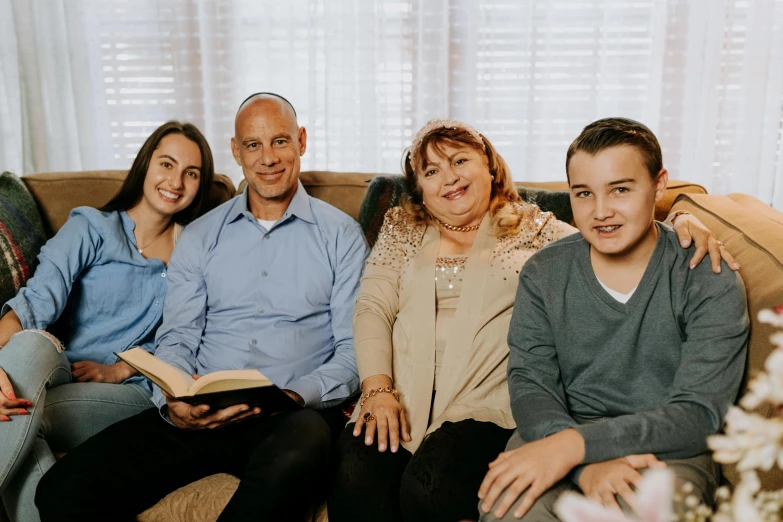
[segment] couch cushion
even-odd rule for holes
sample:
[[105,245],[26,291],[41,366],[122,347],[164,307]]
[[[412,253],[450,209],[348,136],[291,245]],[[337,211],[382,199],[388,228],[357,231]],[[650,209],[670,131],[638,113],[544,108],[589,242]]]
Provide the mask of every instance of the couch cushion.
[[[676,200],[672,210],[689,210],[711,229],[741,265],[740,273],[746,288],[751,329],[746,379],[762,369],[764,362],[773,348],[770,338],[774,331],[774,327],[758,322],[758,314],[760,310],[783,304],[783,215],[755,198],[740,194],[726,196],[691,194],[682,194]],[[783,489],[783,472],[776,470],[766,476],[763,482],[764,489]],[[735,485],[738,480],[738,475],[732,466],[723,466],[724,474]],[[772,414],[772,407],[765,407],[759,412],[768,416]]]
[[33,198],[19,178],[9,172],[0,173],[0,304],[4,303],[14,296],[34,272],[37,262],[37,254],[46,240],[42,222]]
[[[138,522],[214,522],[228,503],[239,485],[239,479],[231,475],[225,474],[216,474],[189,484],[171,493],[155,505],[137,517]],[[325,503],[323,502],[308,520],[312,522],[328,522]]]
[[214,522],[225,507],[238,487],[239,479],[227,474],[216,474],[189,484],[176,490],[165,497],[155,505],[137,517],[138,522]]
[[[109,201],[118,191],[127,174],[126,170],[107,170],[101,171],[62,172],[29,174],[21,178],[32,194],[40,210],[46,232],[49,237],[53,236],[66,221],[71,210],[79,206],[100,207]],[[216,174],[203,213],[234,197],[235,188],[229,177],[221,174]]]

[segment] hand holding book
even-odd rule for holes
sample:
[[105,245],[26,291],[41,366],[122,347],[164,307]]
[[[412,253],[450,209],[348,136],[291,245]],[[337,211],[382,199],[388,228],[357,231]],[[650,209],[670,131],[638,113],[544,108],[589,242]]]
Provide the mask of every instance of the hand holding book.
[[[201,408],[195,412],[189,411],[187,415],[198,415],[199,419],[209,412],[216,414],[220,411],[230,409],[233,414],[253,412],[256,407],[267,413],[273,413],[301,408],[302,404],[289,394],[289,390],[281,390],[257,370],[227,370],[210,373],[196,378],[179,369],[164,362],[140,348],[134,348],[116,355],[160,387],[166,393],[169,403],[173,398],[178,402],[196,406],[207,406],[207,409]],[[242,405],[248,408],[240,411]],[[185,415],[184,407],[179,407]]]
[[250,408],[247,404],[236,404],[213,412],[208,404],[193,405],[174,398],[164,390],[162,391],[167,401],[168,415],[174,425],[182,429],[198,430],[203,429],[213,429],[227,426],[239,422],[248,418],[260,415],[261,407]]

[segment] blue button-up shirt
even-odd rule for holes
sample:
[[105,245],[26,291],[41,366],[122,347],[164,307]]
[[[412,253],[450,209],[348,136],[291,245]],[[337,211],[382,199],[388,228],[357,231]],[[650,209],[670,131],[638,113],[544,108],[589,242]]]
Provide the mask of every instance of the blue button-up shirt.
[[[115,353],[137,345],[151,352],[154,347],[155,332],[161,321],[166,291],[166,269],[161,259],[145,259],[136,249],[133,220],[124,212],[102,212],[90,207],[79,207],[72,211],[68,220],[53,238],[43,246],[38,257],[39,263],[33,276],[14,298],[4,304],[1,315],[13,308],[25,329],[49,329],[58,335],[66,348],[65,353],[70,362],[91,361],[101,364],[111,364],[118,361]],[[132,381],[144,381],[139,376]]]
[[[357,392],[359,383],[353,346],[352,317],[361,274],[368,247],[361,228],[352,218],[328,204],[307,195],[301,182],[283,217],[267,231],[248,210],[247,191],[190,224],[180,238],[170,261],[168,273],[168,292],[162,325],[158,330],[156,356],[188,373],[200,375],[226,369],[257,369],[279,387],[296,391],[309,407],[321,408],[336,404]],[[153,400],[161,408],[166,402],[157,388]]]

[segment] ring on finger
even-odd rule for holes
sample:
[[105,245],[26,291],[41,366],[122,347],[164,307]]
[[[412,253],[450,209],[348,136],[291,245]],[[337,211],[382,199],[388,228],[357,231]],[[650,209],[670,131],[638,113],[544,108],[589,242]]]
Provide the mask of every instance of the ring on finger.
[[370,422],[375,420],[377,418],[370,412],[366,412],[363,416],[364,421],[366,422]]

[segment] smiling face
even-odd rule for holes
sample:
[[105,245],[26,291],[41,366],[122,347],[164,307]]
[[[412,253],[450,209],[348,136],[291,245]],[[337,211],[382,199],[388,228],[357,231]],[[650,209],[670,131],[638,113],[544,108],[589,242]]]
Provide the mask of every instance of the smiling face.
[[300,166],[300,158],[306,150],[306,132],[304,127],[298,127],[295,114],[289,105],[277,98],[260,96],[249,101],[240,110],[236,118],[235,135],[231,140],[232,152],[237,164],[241,166],[248,185],[248,195],[251,213],[255,208],[273,202],[287,204],[292,199],[298,185]]
[[425,154],[426,162],[424,168],[416,172],[416,179],[421,190],[423,203],[432,216],[444,223],[456,226],[470,226],[480,223],[489,206],[492,186],[492,180],[486,155],[469,146],[452,146],[444,143],[436,150],[432,145],[428,146]]
[[669,174],[663,168],[653,180],[642,155],[635,147],[625,145],[606,148],[593,155],[579,150],[572,156],[568,164],[571,204],[576,226],[597,254],[609,258],[625,258],[637,255],[651,254],[657,238],[657,230],[654,225],[654,215],[655,203],[663,197]]
[[152,154],[144,181],[142,202],[146,207],[166,216],[172,216],[188,207],[199,192],[202,161],[200,149],[197,144],[181,134],[173,133],[163,137]]

